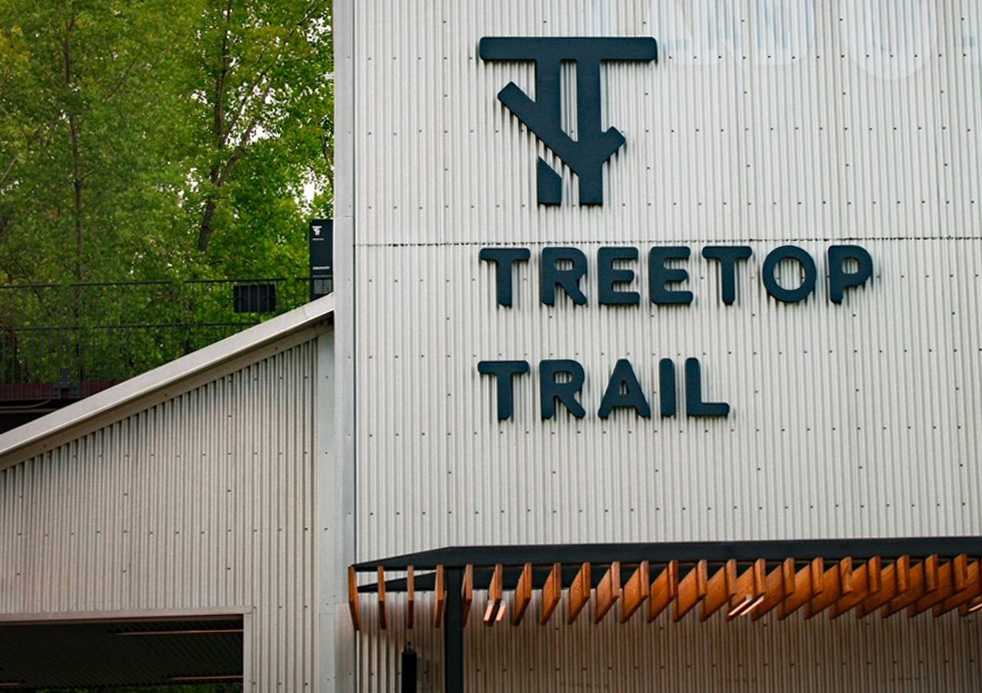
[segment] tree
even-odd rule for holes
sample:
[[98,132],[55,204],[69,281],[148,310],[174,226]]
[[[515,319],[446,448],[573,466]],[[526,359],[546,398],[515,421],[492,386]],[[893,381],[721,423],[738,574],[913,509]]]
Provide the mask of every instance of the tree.
[[202,17],[198,49],[199,69],[194,77],[196,84],[207,86],[195,93],[201,105],[199,132],[208,132],[201,140],[200,166],[195,167],[200,213],[196,245],[199,252],[208,252],[216,233],[242,223],[255,233],[255,213],[266,223],[295,216],[299,209],[270,209],[270,201],[298,200],[303,183],[313,179],[325,186],[329,174],[328,163],[320,156],[326,116],[330,114],[332,61],[329,4],[319,0],[290,1],[210,0]]
[[[90,325],[129,323],[198,323],[231,321],[231,301],[209,302],[169,290],[129,294],[91,289],[90,282],[272,276],[299,277],[306,274],[306,225],[311,216],[329,216],[331,198],[329,149],[332,113],[330,2],[317,0],[61,0],[0,0],[0,290],[4,284],[58,284],[65,290],[0,291],[0,353],[4,328],[22,325],[69,325],[78,332]],[[89,343],[85,357],[89,362],[125,361],[137,370],[174,355],[160,335],[125,349],[107,340],[97,348]],[[184,350],[201,345],[185,340]],[[304,188],[319,190],[311,199]]]

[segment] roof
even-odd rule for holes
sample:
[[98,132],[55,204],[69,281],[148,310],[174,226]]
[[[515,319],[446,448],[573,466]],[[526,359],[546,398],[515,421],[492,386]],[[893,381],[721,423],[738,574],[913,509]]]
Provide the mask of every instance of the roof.
[[49,437],[72,429],[145,396],[220,365],[232,359],[323,321],[333,315],[335,303],[333,294],[323,297],[142,374],[54,412],[0,435],[0,469],[16,464],[29,455],[29,448]]
[[[431,623],[449,631],[456,614],[469,611],[475,590],[487,590],[483,621],[488,627],[499,623],[510,609],[510,623],[520,624],[536,590],[540,591],[540,623],[546,626],[566,591],[566,620],[572,624],[593,598],[593,623],[598,624],[618,605],[618,622],[625,623],[647,602],[647,621],[652,622],[672,606],[673,620],[679,621],[698,607],[703,621],[718,612],[726,613],[727,621],[742,615],[756,620],[776,609],[781,620],[803,607],[807,619],[826,609],[832,619],[851,611],[860,619],[878,610],[883,618],[902,612],[912,616],[929,611],[936,617],[957,609],[963,617],[982,613],[982,536],[826,539],[763,541],[627,543],[449,547],[355,564],[348,567],[349,612],[355,629],[361,629],[361,601],[375,602],[373,613],[382,629],[387,627],[386,593],[405,592],[409,598],[394,605],[412,628],[415,592],[435,592],[436,607]],[[376,574],[375,584],[358,584],[357,572]],[[406,576],[387,580],[386,570]]]

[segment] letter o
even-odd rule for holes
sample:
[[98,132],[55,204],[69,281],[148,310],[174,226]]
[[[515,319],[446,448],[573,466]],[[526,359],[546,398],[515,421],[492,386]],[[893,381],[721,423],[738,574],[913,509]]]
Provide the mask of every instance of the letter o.
[[[768,254],[763,264],[762,275],[763,282],[769,295],[784,303],[797,303],[808,297],[814,290],[816,282],[817,272],[815,263],[811,256],[802,248],[791,245],[785,245],[775,249]],[[776,270],[783,260],[795,260],[803,270],[804,277],[801,283],[797,288],[789,289],[780,286],[775,277]]]

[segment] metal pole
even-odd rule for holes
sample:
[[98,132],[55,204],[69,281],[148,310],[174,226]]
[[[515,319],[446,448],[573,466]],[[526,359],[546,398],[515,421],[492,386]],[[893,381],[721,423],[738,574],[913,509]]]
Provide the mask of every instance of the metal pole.
[[444,620],[444,680],[446,693],[464,693],[464,654],[463,647],[464,625],[461,594],[462,588],[462,571],[458,569],[446,571],[446,581],[447,599]]

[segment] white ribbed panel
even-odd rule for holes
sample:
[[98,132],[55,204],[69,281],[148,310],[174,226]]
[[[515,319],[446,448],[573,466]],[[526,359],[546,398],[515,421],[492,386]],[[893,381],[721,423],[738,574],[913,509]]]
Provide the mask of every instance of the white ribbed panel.
[[[926,20],[915,3],[820,3],[786,14],[767,2],[744,2],[730,13],[710,4],[563,2],[364,2],[357,17],[356,246],[359,557],[364,558],[450,543],[945,534],[981,532],[982,481],[977,464],[982,356],[980,315],[982,236],[977,81],[982,75],[972,37],[982,15],[975,2],[928,7]],[[534,204],[532,139],[494,98],[498,88],[530,67],[475,62],[476,43],[484,34],[661,35],[665,31],[659,65],[606,67],[610,120],[625,131],[628,145],[609,168],[606,206],[545,208]],[[647,390],[653,394],[658,357],[701,357],[710,397],[726,399],[734,408],[728,420],[641,420],[623,413],[604,423],[594,415],[611,366],[620,357],[632,359]],[[605,243],[650,248],[650,244],[691,244],[695,255],[688,264],[696,303],[686,308],[658,308],[648,304],[646,262],[637,265],[644,306],[609,308],[596,305],[596,249]],[[763,256],[784,241],[810,250],[824,272],[826,247],[840,239],[855,239],[871,251],[878,274],[869,286],[832,306],[824,283],[807,303],[787,307],[765,296],[759,277]],[[495,422],[492,380],[475,371],[479,359],[576,358],[587,367],[585,421],[539,422],[535,375],[518,385],[515,422]],[[589,306],[544,308],[537,301],[538,253],[542,245],[573,242],[590,256]],[[532,247],[533,260],[519,269],[514,309],[495,308],[492,267],[477,260],[481,246],[504,242]],[[711,242],[747,242],[756,256],[741,269],[738,305],[720,304],[715,267],[697,256]],[[675,36],[687,22],[740,34]],[[706,41],[729,45],[708,51]]]
[[312,684],[314,665],[312,487],[317,340],[310,340],[0,473],[0,613],[33,614],[136,611],[242,607],[252,614],[248,630],[252,689],[298,691]]
[[[982,358],[982,141],[982,5],[972,0],[945,2],[711,2],[551,0],[365,0],[355,3],[353,103],[338,103],[353,113],[354,191],[338,208],[353,210],[357,497],[357,557],[364,560],[419,549],[471,543],[688,540],[982,533],[982,473],[979,466]],[[886,624],[757,626],[755,630],[651,630],[641,639],[603,635],[595,646],[540,633],[509,644],[484,634],[485,659],[472,658],[470,667],[504,667],[529,650],[548,648],[528,680],[489,677],[483,690],[526,690],[538,676],[544,691],[586,666],[582,688],[623,689],[607,671],[634,671],[625,687],[643,691],[669,682],[682,688],[878,688],[969,688],[978,682],[977,625],[899,621]],[[510,80],[532,94],[531,65],[480,62],[476,49],[482,36],[655,36],[660,46],[658,65],[617,64],[604,68],[604,121],[622,131],[628,143],[605,168],[605,206],[577,207],[575,178],[564,172],[564,205],[545,209],[535,201],[535,159],[552,156],[495,98]],[[789,241],[810,250],[824,274],[827,245],[849,241],[868,248],[876,265],[875,281],[834,307],[822,277],[815,297],[792,307],[768,299],[758,278],[765,253]],[[585,420],[539,421],[537,374],[521,380],[514,422],[495,422],[493,381],[476,374],[480,359],[574,358],[586,366]],[[700,357],[709,398],[727,400],[734,409],[728,420],[661,420],[657,414],[657,361]],[[538,253],[543,245],[579,246],[590,258],[587,308],[537,303]],[[652,245],[690,245],[691,307],[659,308],[647,303],[646,250]],[[636,245],[642,307],[613,309],[596,305],[596,250],[603,245]],[[595,415],[610,369],[621,356],[632,360],[657,416],[648,421],[622,413],[603,423]],[[530,246],[533,260],[519,269],[514,309],[495,308],[492,267],[477,260],[481,246]],[[721,306],[715,268],[697,255],[711,242],[752,245],[755,257],[741,268],[738,304]],[[399,637],[389,634],[394,648],[383,653],[365,637],[361,674],[365,688],[393,689],[385,658],[395,661]],[[793,655],[764,666],[767,642]],[[719,666],[697,670],[710,652]],[[880,648],[867,666],[863,647]]]

